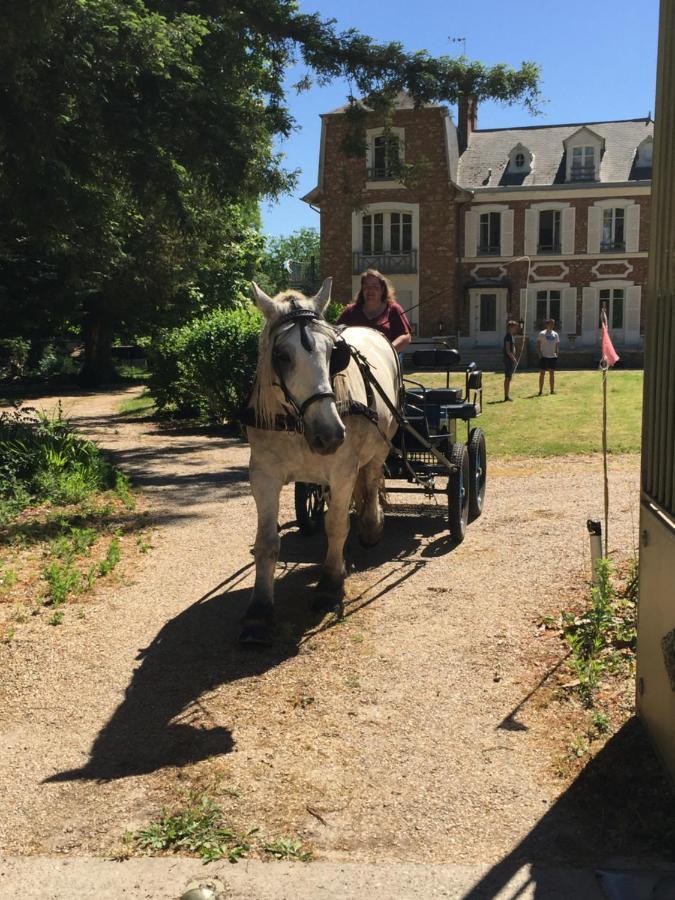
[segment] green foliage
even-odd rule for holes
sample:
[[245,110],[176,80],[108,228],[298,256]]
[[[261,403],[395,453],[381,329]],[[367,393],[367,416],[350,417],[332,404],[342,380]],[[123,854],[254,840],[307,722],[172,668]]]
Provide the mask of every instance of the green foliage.
[[[0,74],[0,321],[11,322],[16,335],[33,338],[83,329],[87,351],[82,374],[88,378],[110,373],[109,346],[115,332],[148,333],[228,304],[252,276],[262,249],[255,206],[261,196],[275,197],[295,184],[295,174],[286,172],[273,139],[290,135],[294,124],[286,102],[286,77],[297,50],[320,84],[344,77],[384,116],[398,90],[408,90],[417,103],[455,101],[467,94],[537,107],[539,68],[530,62],[515,70],[503,65],[488,67],[464,58],[432,58],[425,52],[408,52],[398,43],[380,44],[354,30],[339,32],[332,21],[302,12],[292,0],[243,0],[234,4],[165,0],[51,0],[9,4],[3,19],[3,49]],[[363,153],[363,144],[354,115],[354,151]]]
[[[567,612],[562,614],[562,629],[564,638],[570,649],[570,663],[578,682],[577,689],[585,705],[589,707],[593,706],[594,694],[604,673],[619,671],[623,658],[633,659],[636,649],[636,639],[637,611],[635,597],[630,595],[630,581],[620,593],[616,590],[612,578],[613,574],[610,560],[603,558],[596,563],[596,582],[591,585],[588,608],[581,616]],[[604,725],[599,714],[595,725],[599,733]]]
[[285,837],[280,837],[274,840],[262,843],[261,848],[265,853],[274,857],[274,859],[307,862],[312,859],[312,853],[303,849],[303,842],[297,839]]
[[223,813],[220,807],[207,797],[191,794],[185,809],[170,814],[165,811],[158,821],[139,831],[134,837],[140,848],[151,853],[158,853],[164,851],[172,851],[198,855],[206,862],[226,858],[231,862],[235,862],[247,853],[250,848],[249,838],[253,832],[239,834],[223,824]]
[[53,417],[28,407],[0,414],[0,521],[6,521],[30,503],[48,501],[59,504],[77,503],[96,491],[113,487],[115,483],[115,471],[94,444],[77,436],[69,422],[63,418],[60,408]]
[[17,377],[22,375],[27,361],[30,348],[30,343],[26,340],[22,338],[11,338],[0,340],[0,379],[7,378]]
[[304,227],[287,236],[268,238],[265,243],[265,248],[256,279],[263,290],[272,295],[289,288],[289,268],[314,281],[318,278],[320,257],[320,238],[317,229]]
[[[152,854],[170,851],[198,855],[205,863],[224,858],[235,863],[253,849],[280,860],[309,861],[312,856],[299,839],[284,836],[270,841],[256,837],[258,828],[242,832],[225,824],[223,810],[209,796],[189,793],[185,807],[170,813],[164,810],[159,820],[134,834],[127,832],[124,837],[127,844],[135,843],[140,849]],[[237,792],[229,791],[232,796],[237,797]]]
[[121,558],[120,543],[118,537],[113,537],[107,550],[106,557],[99,565],[98,573],[101,577],[105,577],[112,572],[119,562]]
[[83,588],[81,574],[69,560],[64,564],[56,561],[48,564],[43,570],[43,576],[47,584],[48,592],[46,604],[57,607],[63,604],[70,593],[80,593]]
[[236,415],[253,382],[257,358],[258,337],[262,322],[260,314],[250,303],[228,310],[215,310],[205,316],[164,334],[153,353],[153,374],[149,387],[159,410],[173,410],[182,415],[193,415],[210,422],[221,422]]

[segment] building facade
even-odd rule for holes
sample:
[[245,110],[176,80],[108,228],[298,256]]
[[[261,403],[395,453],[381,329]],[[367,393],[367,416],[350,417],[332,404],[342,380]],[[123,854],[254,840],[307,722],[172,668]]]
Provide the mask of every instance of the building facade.
[[557,321],[563,347],[596,347],[601,304],[606,304],[612,337],[619,348],[641,348],[643,324],[642,295],[646,279],[653,135],[652,119],[504,129],[476,129],[476,106],[470,99],[459,106],[457,126],[444,106],[414,107],[405,96],[400,98],[389,127],[372,112],[366,120],[367,158],[350,156],[343,150],[349,127],[344,108],[323,115],[318,185],[304,199],[320,212],[322,274],[334,276],[334,298],[347,303],[358,290],[359,274],[367,268],[377,268],[393,280],[401,306],[409,309],[416,337],[452,336],[460,347],[499,346],[507,319],[523,320],[525,334],[532,335],[549,316]]

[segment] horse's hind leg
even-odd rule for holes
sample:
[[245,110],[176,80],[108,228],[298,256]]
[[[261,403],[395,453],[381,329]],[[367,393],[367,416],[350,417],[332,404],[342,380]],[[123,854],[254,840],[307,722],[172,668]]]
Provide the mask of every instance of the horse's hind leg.
[[318,588],[322,595],[328,597],[332,605],[344,598],[345,592],[344,585],[346,572],[344,558],[344,549],[349,530],[349,513],[355,478],[336,479],[336,483],[330,482],[330,501],[325,520],[325,526],[328,542],[328,547]]
[[243,621],[240,641],[244,643],[268,643],[271,636],[271,628],[274,617],[274,572],[278,556],[280,543],[278,527],[279,498],[282,484],[263,473],[252,469],[250,475],[251,487],[257,509],[258,520],[254,554],[256,568],[255,583],[251,600]]
[[360,501],[358,505],[359,517],[359,537],[361,544],[367,547],[376,545],[381,537],[384,524],[384,516],[380,500],[380,492],[383,482],[383,464],[381,460],[373,459],[359,471]]

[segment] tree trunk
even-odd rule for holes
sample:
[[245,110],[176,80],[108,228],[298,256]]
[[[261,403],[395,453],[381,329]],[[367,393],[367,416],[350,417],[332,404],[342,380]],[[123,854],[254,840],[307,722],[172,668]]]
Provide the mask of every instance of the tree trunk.
[[83,366],[79,376],[80,381],[87,386],[97,386],[119,380],[118,374],[113,364],[111,352],[113,334],[112,327],[107,310],[105,297],[100,294],[92,294],[85,302],[85,312],[82,331],[85,350]]

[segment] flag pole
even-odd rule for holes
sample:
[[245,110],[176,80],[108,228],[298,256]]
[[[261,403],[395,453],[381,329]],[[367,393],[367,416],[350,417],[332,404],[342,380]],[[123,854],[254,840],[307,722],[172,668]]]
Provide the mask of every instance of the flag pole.
[[603,398],[602,431],[603,464],[604,478],[604,521],[605,525],[604,546],[604,556],[608,558],[608,531],[609,509],[609,491],[607,458],[608,454],[607,443],[607,381],[608,369],[616,363],[620,358],[613,345],[609,334],[607,312],[607,303],[603,302],[600,311],[601,333],[601,358],[600,365],[603,375]]
[[606,363],[601,365],[602,369],[603,395],[602,436],[603,460],[604,486],[604,557],[608,558],[608,535],[609,501],[608,469],[607,458],[607,379],[608,367]]

